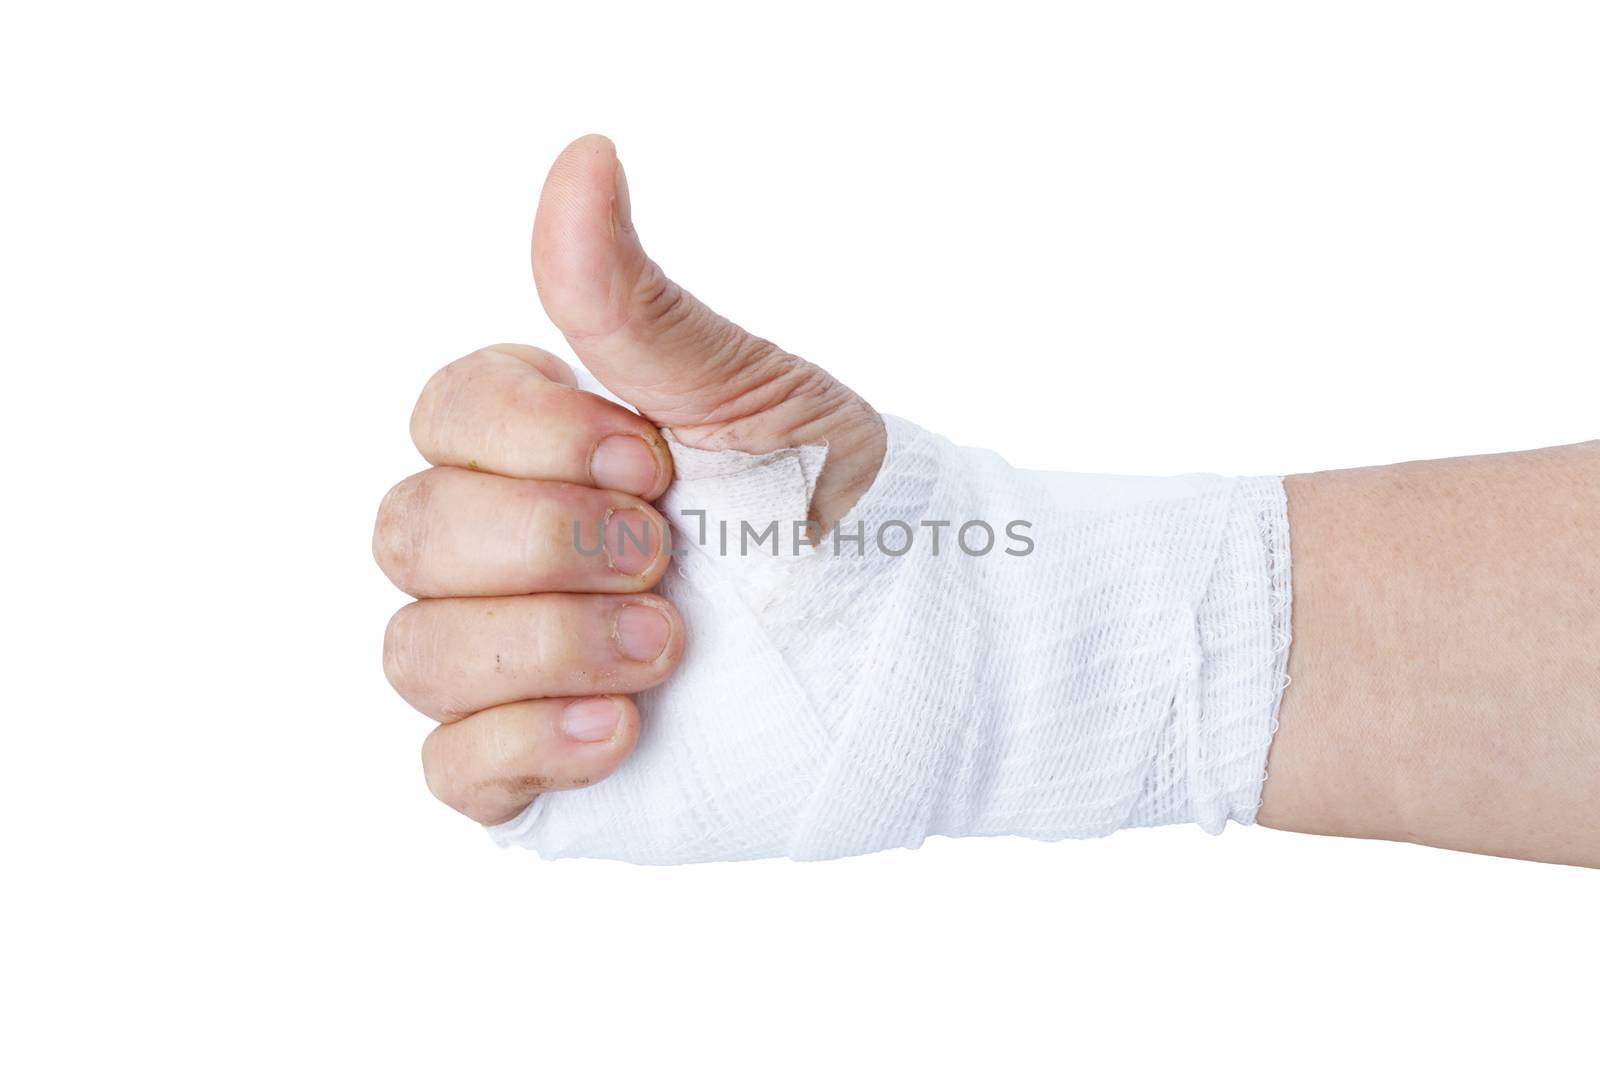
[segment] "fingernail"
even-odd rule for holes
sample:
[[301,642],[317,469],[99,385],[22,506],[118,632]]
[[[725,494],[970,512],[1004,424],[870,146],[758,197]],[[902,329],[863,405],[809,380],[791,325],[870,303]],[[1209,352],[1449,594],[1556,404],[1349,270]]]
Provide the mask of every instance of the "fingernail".
[[591,479],[597,487],[616,490],[642,496],[654,489],[659,472],[656,456],[643,437],[638,435],[619,434],[605,437],[596,446],[590,458]]
[[613,510],[607,517],[605,527],[605,551],[611,568],[625,575],[639,575],[650,568],[661,548],[662,537],[656,531],[655,526],[638,507]]
[[618,229],[625,230],[631,228],[631,198],[623,165],[619,159],[616,164],[614,178],[615,186],[613,206],[613,216]]
[[564,711],[561,726],[562,732],[573,741],[588,743],[608,740],[616,734],[621,716],[621,707],[617,700],[606,698],[593,698],[577,701],[567,706]]
[[665,616],[655,608],[636,604],[624,606],[616,616],[615,638],[624,656],[635,661],[650,662],[658,658],[665,649],[671,634],[671,625]]

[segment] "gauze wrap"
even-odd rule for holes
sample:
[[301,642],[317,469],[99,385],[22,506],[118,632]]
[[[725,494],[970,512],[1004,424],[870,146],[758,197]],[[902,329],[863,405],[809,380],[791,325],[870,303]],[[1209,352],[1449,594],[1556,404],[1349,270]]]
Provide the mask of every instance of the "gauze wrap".
[[[887,455],[875,483],[853,510],[816,549],[795,543],[827,450],[819,445],[756,456],[671,445],[678,476],[658,506],[673,524],[677,560],[659,588],[680,610],[688,634],[683,664],[666,683],[637,697],[643,726],[637,749],[613,776],[584,789],[542,795],[517,818],[489,830],[497,842],[531,847],[546,857],[589,856],[662,864],[784,856],[818,860],[918,844],[931,835],[1017,835],[1046,840],[1103,835],[1121,828],[1190,822],[1219,833],[1227,820],[1254,822],[1289,646],[1290,566],[1285,498],[1278,478],[1131,478],[1020,471],[989,452],[954,445],[901,419],[887,417]],[[751,543],[774,520],[779,536]]]

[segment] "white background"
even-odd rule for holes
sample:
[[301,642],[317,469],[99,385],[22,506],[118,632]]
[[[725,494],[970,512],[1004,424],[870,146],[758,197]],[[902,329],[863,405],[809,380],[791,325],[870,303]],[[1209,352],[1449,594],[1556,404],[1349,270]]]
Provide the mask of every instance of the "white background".
[[836,372],[879,406],[1032,467],[1125,472],[1281,472],[1561,443],[1595,436],[1600,353],[1600,22],[1586,5],[1378,4],[697,5],[608,3],[145,5],[7,4],[0,19],[6,603],[0,1057],[17,1064],[57,1060],[479,1062],[1316,1062],[1413,1056],[1591,1062],[1600,874],[1391,845],[1179,827],[1056,845],[958,840],[842,862],[644,869],[501,852],[424,791],[417,749],[428,725],[386,688],[378,656],[384,620],[402,601],[371,563],[367,541],[378,497],[419,464],[405,435],[410,403],[433,368],[480,345],[514,339],[565,351],[538,311],[526,242],[544,169],[573,135],[602,130],[619,142],[646,247],[712,306]]

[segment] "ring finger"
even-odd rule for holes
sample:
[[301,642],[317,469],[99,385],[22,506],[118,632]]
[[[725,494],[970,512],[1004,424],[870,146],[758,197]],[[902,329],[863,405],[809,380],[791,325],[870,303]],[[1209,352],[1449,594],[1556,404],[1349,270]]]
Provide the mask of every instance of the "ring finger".
[[513,597],[428,600],[406,605],[390,621],[384,644],[384,670],[397,691],[417,709],[442,722],[455,721],[482,708],[535,698],[637,692],[663,682],[675,667],[683,650],[683,626],[671,603],[655,595],[551,594]]

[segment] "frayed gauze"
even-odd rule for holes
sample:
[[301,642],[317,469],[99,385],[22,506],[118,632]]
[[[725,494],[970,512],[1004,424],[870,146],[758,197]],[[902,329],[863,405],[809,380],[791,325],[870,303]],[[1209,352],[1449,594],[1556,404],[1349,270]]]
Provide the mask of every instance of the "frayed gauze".
[[[600,857],[655,864],[780,857],[816,860],[918,845],[929,836],[1015,835],[1044,840],[1101,836],[1123,828],[1189,822],[1219,833],[1227,820],[1251,824],[1258,807],[1289,647],[1290,561],[1285,497],[1279,478],[1128,478],[1015,470],[992,452],[960,447],[899,418],[887,417],[887,455],[875,483],[830,538],[813,548],[795,542],[826,454],[825,445],[759,455],[691,449],[671,441],[677,480],[658,506],[674,525],[675,563],[659,589],[677,605],[688,631],[683,664],[665,684],[637,696],[643,727],[637,749],[614,775],[585,789],[542,795],[517,818],[489,829],[493,839],[555,857]],[[774,520],[780,536],[750,544]]]

